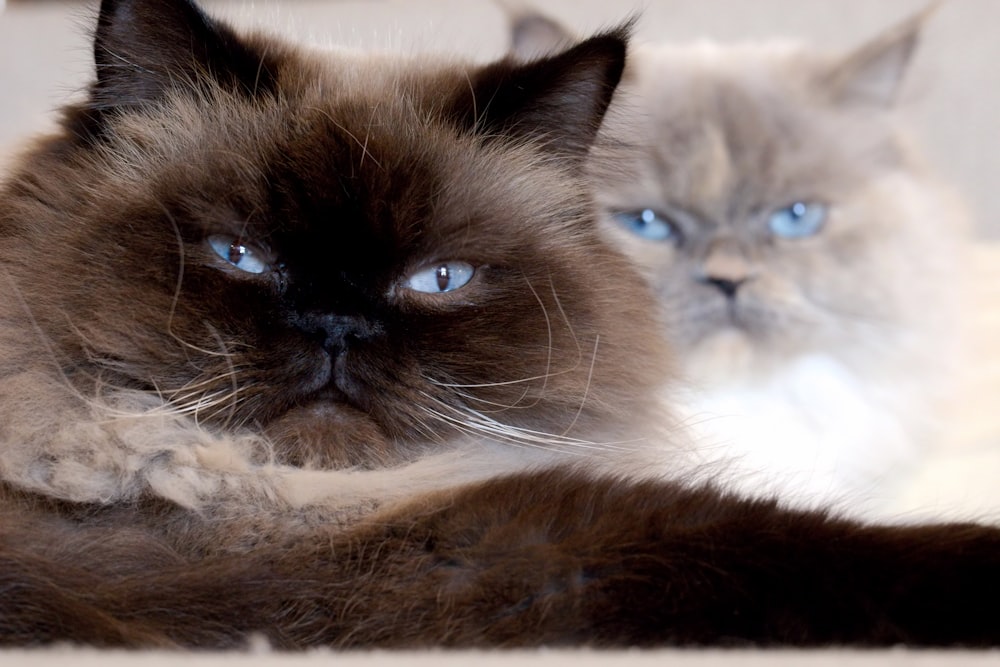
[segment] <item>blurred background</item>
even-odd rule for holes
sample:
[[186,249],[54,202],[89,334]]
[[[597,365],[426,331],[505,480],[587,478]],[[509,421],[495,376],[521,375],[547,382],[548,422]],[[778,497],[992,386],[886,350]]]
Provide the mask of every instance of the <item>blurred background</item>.
[[[1000,240],[1000,198],[993,195],[1000,185],[1000,3],[996,0],[949,0],[930,22],[903,91],[905,107],[939,170],[965,194],[975,212],[979,236]],[[619,3],[600,0],[536,0],[533,4],[582,34],[613,24],[639,10],[638,39],[648,41],[687,41],[710,38],[726,41],[792,37],[834,49],[848,49],[929,4],[929,0],[628,0]],[[264,26],[320,43],[413,52],[430,50],[464,54],[482,60],[501,55],[507,46],[505,19],[499,4],[489,0],[203,0],[206,7],[241,24]],[[0,107],[0,162],[24,137],[51,122],[51,110],[83,86],[90,74],[89,32],[97,1],[43,0],[8,0],[0,18],[0,85],[3,91]]]

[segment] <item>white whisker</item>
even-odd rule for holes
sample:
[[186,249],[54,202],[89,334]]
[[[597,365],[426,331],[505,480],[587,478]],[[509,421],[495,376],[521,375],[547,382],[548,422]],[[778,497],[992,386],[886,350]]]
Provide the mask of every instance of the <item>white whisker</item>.
[[529,408],[535,404],[527,405],[518,405],[527,393],[529,388],[525,388],[520,397],[512,404],[501,403],[478,397],[471,394],[455,390],[454,394],[468,400],[499,408],[494,412],[503,412],[507,410],[516,409],[521,410]]
[[232,360],[232,356],[229,352],[225,342],[216,329],[210,323],[206,322],[204,324],[218,344],[223,353],[222,358],[226,360],[229,372],[220,377],[230,377],[232,391],[231,395],[234,400],[230,401],[230,406],[229,413],[223,425],[228,428],[235,416],[235,412],[237,403],[236,399],[237,395],[240,391],[240,386],[237,377],[235,366]]
[[480,437],[486,436],[489,440],[518,447],[532,447],[548,451],[561,451],[554,447],[546,446],[542,443],[533,443],[520,440],[514,437],[496,433],[490,433],[484,434],[481,429],[461,419],[444,414],[433,409],[421,406],[427,413],[438,419],[447,423],[460,432],[471,436]]
[[581,398],[579,408],[570,423],[563,432],[564,436],[574,427],[583,411],[587,399],[589,395],[589,391],[592,383],[592,378],[598,349],[600,341],[600,334],[595,336],[594,348],[591,358],[591,362],[586,383],[583,394]]
[[544,303],[525,275],[525,281],[539,305],[546,322],[547,332],[547,355],[545,372],[542,374],[511,380],[482,383],[453,383],[436,380],[432,378],[426,378],[428,382],[440,387],[456,389],[468,389],[507,386],[541,380],[543,384],[535,401],[526,405],[519,405],[530,390],[526,389],[518,399],[509,405],[497,403],[468,394],[460,393],[464,398],[507,409],[519,408],[520,409],[534,407],[543,397],[550,378],[570,373],[577,369],[582,359],[582,351],[578,339],[567,315],[563,309],[550,280],[550,286],[556,303],[577,348],[577,358],[571,367],[558,371],[552,371],[553,334],[551,318]]
[[176,309],[179,302],[184,278],[184,270],[186,258],[183,239],[178,226],[173,216],[162,202],[157,202],[160,207],[170,222],[176,238],[179,257],[178,266],[178,275],[167,321],[167,333],[185,347],[210,356],[218,356],[220,353],[199,347],[184,340],[173,331],[173,323],[176,313]]
[[[546,379],[553,376],[564,374],[570,372],[575,369],[569,369],[550,374],[533,376],[514,380],[483,383],[451,383],[438,381],[427,377],[428,382],[440,387],[462,389],[496,387],[513,385]],[[529,406],[519,406],[522,407],[531,407]]]
[[456,406],[425,393],[425,397],[443,410],[437,410],[424,406],[420,406],[427,412],[464,432],[487,437],[492,440],[522,446],[530,446],[555,451],[592,450],[625,450],[629,442],[598,442],[535,430],[503,423],[467,406]]

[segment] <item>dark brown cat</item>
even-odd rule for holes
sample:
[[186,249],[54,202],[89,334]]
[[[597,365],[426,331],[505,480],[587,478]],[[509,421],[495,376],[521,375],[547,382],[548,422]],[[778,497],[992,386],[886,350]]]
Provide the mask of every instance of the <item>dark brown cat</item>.
[[260,633],[276,646],[442,646],[893,643],[982,645],[1000,643],[996,622],[980,610],[1000,597],[1000,530],[983,526],[872,527],[643,478],[637,472],[662,366],[651,299],[630,263],[601,241],[581,166],[624,67],[626,35],[613,31],[527,65],[504,61],[483,67],[309,52],[260,36],[241,37],[184,0],[105,0],[94,42],[98,76],[85,101],[66,110],[62,132],[36,145],[0,190],[0,270],[8,297],[0,307],[0,643],[27,645],[65,640],[107,646],[235,647]]

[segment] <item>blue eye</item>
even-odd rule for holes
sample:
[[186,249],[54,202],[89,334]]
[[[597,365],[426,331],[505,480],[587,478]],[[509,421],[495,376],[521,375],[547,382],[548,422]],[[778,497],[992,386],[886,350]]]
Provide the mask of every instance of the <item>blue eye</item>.
[[243,271],[254,274],[260,274],[271,269],[263,252],[252,247],[243,244],[233,237],[218,235],[207,238],[208,244],[217,255],[237,268]]
[[408,277],[405,284],[409,288],[422,293],[437,294],[454,291],[469,283],[475,272],[474,266],[460,261],[444,262],[418,271]]
[[814,235],[822,228],[827,216],[827,206],[818,203],[796,202],[789,206],[775,211],[771,215],[768,222],[771,231],[777,236],[790,239],[802,238]]
[[653,210],[648,208],[643,210],[614,213],[615,219],[625,228],[640,238],[652,241],[678,240],[678,232],[673,223]]

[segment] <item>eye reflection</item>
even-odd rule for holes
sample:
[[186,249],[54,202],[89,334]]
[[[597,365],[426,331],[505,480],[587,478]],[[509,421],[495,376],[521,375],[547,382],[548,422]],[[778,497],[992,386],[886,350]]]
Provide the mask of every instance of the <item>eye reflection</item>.
[[405,282],[406,287],[419,292],[431,294],[437,294],[450,292],[462,288],[470,282],[475,272],[474,267],[466,262],[452,261],[438,264],[418,271],[410,275]]
[[798,201],[786,207],[777,210],[772,213],[768,221],[769,228],[776,236],[788,239],[803,238],[815,235],[823,228],[827,215],[827,206],[818,203]]
[[269,270],[270,266],[263,252],[249,245],[244,244],[234,237],[219,235],[213,235],[207,239],[209,245],[218,256],[240,270],[248,273],[259,274]]
[[626,229],[637,236],[646,240],[662,242],[679,240],[679,233],[673,222],[653,209],[648,208],[634,211],[626,211],[614,213],[614,219]]

